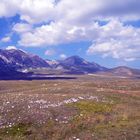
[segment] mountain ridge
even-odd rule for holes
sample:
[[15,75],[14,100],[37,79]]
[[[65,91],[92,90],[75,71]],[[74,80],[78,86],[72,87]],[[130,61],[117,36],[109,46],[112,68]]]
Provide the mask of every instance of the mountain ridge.
[[32,68],[43,67],[49,67],[49,64],[46,63],[46,61],[39,57],[39,56],[27,53],[21,50],[17,49],[12,49],[4,50],[0,49],[0,58],[3,59],[3,62],[4,60],[6,64],[14,66],[17,69],[27,68],[34,67]]
[[37,69],[39,74],[40,73],[43,71],[45,72],[43,73],[52,73],[52,71],[54,75],[55,73],[64,74],[79,74],[98,73],[103,73],[109,75],[120,75],[127,76],[140,75],[140,70],[131,68],[125,66],[121,66],[114,68],[109,69],[109,68],[104,67],[94,62],[90,62],[76,55],[72,56],[69,57],[63,60],[49,60],[47,59],[45,60],[38,56],[39,55],[29,54],[29,53],[22,50],[16,49],[10,49],[6,50],[0,49],[0,75],[10,75],[10,73],[16,74],[32,72]]
[[68,70],[70,71],[66,73],[74,74],[75,73],[79,74],[86,73],[84,74],[88,73],[92,73],[94,72],[107,70],[108,69],[104,67],[99,65],[99,64],[89,62],[82,58],[78,56],[71,56],[63,60],[59,61],[59,62],[56,66],[56,67],[60,67],[60,66],[67,70]]

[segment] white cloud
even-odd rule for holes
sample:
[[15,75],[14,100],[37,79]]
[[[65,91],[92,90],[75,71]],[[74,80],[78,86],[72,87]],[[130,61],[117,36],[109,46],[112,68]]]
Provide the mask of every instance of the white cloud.
[[67,57],[68,56],[64,54],[60,54],[60,58],[62,59],[66,59]]
[[85,25],[78,25],[62,22],[51,22],[50,25],[43,25],[39,27],[38,27],[31,32],[26,32],[22,34],[21,35],[21,40],[19,41],[19,45],[32,47],[36,46],[51,45],[56,45],[66,43],[76,42],[83,41],[89,41],[92,39],[97,37],[98,35],[98,31],[99,25],[95,22],[90,23]]
[[14,31],[18,33],[23,33],[27,32],[32,31],[32,26],[30,24],[24,23],[18,23],[14,25],[12,29]]
[[55,51],[51,49],[52,50],[47,50],[45,51],[45,55],[50,56],[54,55],[55,53]]
[[54,1],[56,0],[22,0],[20,8],[21,18],[22,19],[27,21],[31,23],[41,22],[43,21],[47,21],[52,19],[52,16],[54,12]]
[[[20,16],[21,22],[14,25],[13,30],[19,34],[20,38],[18,45],[29,47],[49,46],[74,42],[85,41],[89,41],[94,43],[89,47],[87,52],[90,54],[98,53],[105,57],[110,56],[117,59],[123,59],[127,61],[131,61],[137,59],[140,55],[138,54],[139,50],[140,40],[139,38],[140,34],[140,29],[130,26],[126,26],[122,23],[125,21],[131,20],[131,21],[140,19],[139,13],[140,11],[140,2],[137,0],[124,0],[126,1],[118,0],[74,0],[61,0],[56,2],[56,0],[0,0],[0,17],[8,17],[13,16],[17,14]],[[97,22],[99,20],[108,22],[106,25],[102,26]]]
[[5,49],[7,50],[16,49],[14,50],[18,49],[14,46],[9,46]]
[[0,13],[0,17],[5,17],[3,16],[8,17],[13,16],[17,14],[19,14],[22,20],[25,20],[31,23],[40,22],[44,21],[44,18],[46,21],[50,19],[51,13],[53,13],[52,8],[53,10],[54,5],[54,1],[56,0],[9,0],[11,1],[7,0],[1,0],[0,3],[0,8],[1,6]]
[[[113,16],[120,17],[120,15],[125,16],[130,14],[139,16],[138,12],[140,11],[139,6],[140,8],[140,2],[137,0],[124,0],[126,1],[118,0],[113,0],[115,1],[109,0],[74,0],[76,1],[68,0],[19,0],[1,0],[0,3],[0,8],[1,6],[0,12],[0,16],[3,17],[3,16],[8,17],[18,14],[20,15],[21,19],[25,20],[31,23],[38,23],[46,21],[62,19],[67,20],[74,20],[72,21],[76,22],[79,20],[85,22],[85,17],[96,18],[99,16],[105,16],[103,17]],[[91,20],[88,18],[87,18],[87,19]]]
[[1,0],[0,3],[0,8],[1,6],[0,11],[0,17],[10,17],[15,15],[16,14],[18,5],[16,1],[14,0],[8,1],[10,0]]
[[140,29],[137,29],[131,26],[124,26],[121,22],[117,21],[113,20],[115,21],[110,21],[107,25],[100,27],[100,38],[96,39],[92,45],[91,45],[87,51],[88,54],[100,54],[104,57],[112,57],[118,59],[122,59],[127,61],[131,61],[136,59],[140,57],[140,53],[139,55],[140,49],[140,37],[139,39],[140,33]]
[[11,40],[12,39],[8,36],[4,37],[0,40],[5,43],[7,42],[10,42]]

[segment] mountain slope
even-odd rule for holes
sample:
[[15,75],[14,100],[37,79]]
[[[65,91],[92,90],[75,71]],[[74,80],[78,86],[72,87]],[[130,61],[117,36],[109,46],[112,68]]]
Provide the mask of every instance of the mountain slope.
[[107,69],[107,68],[101,66],[95,63],[91,63],[78,56],[73,56],[69,57],[64,60],[59,61],[59,63],[57,64],[55,64],[55,68],[61,70],[59,69],[64,69],[68,71],[65,73],[76,74],[80,74],[89,73],[93,73],[99,71],[103,71]]
[[[134,69],[127,67],[123,67],[123,66],[111,69],[106,68],[97,64],[98,63],[90,62],[89,62],[78,56],[73,56],[69,57],[64,60],[45,60],[36,55],[33,55],[28,53],[21,50],[16,49],[4,50],[0,49],[0,76],[11,76],[15,75],[15,76],[19,74],[19,75],[24,73],[33,72],[37,74],[82,74],[95,73],[108,75],[123,76],[135,76],[139,77],[140,75],[140,70]],[[22,73],[18,72],[21,71],[22,71]]]
[[1,57],[0,59],[0,80],[13,79],[25,77],[28,75],[30,74],[28,73],[23,73],[16,70],[12,65],[8,65]]
[[53,68],[57,66],[56,65],[60,64],[59,63],[59,61],[55,60],[51,60],[47,59],[45,60],[49,65],[49,66]]
[[121,76],[125,76],[129,77],[140,76],[140,70],[138,69],[134,69],[124,66],[121,66],[107,70],[104,74],[110,75]]
[[136,69],[134,69],[124,66],[120,66],[109,70],[108,72],[113,74],[116,75],[125,76],[129,76],[140,75],[140,70]]
[[21,50],[15,49],[12,49],[8,50],[0,50],[0,58],[4,61],[6,65],[13,67],[16,69],[34,68],[43,67],[49,67],[49,65],[46,61],[39,57],[40,56],[30,54],[25,52]]

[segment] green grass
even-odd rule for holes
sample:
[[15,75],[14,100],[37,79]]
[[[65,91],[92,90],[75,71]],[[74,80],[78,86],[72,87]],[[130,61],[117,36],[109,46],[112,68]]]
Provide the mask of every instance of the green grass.
[[32,134],[30,133],[32,132],[28,130],[30,126],[31,125],[27,124],[29,125],[25,124],[19,123],[21,124],[14,125],[14,126],[3,129],[2,128],[2,132],[1,130],[0,133],[1,137],[2,135],[6,135],[9,136],[7,135],[12,136],[24,136]]
[[[73,137],[79,138],[81,140],[132,140],[139,140],[140,136],[140,98],[139,94],[140,82],[132,81],[127,79],[123,80],[116,80],[112,79],[112,81],[104,79],[96,79],[91,81],[86,79],[79,82],[75,80],[71,81],[33,81],[29,82],[25,81],[0,82],[1,92],[0,101],[0,107],[4,107],[4,110],[0,112],[0,118],[1,120],[5,117],[7,124],[14,121],[11,121],[16,119],[14,126],[7,128],[0,128],[0,140],[73,140]],[[27,107],[29,100],[38,100],[42,99],[47,100],[47,99],[51,102],[55,102],[71,98],[77,98],[80,96],[99,96],[99,102],[92,100],[83,100],[73,103],[54,108],[42,109],[35,105],[29,109]],[[45,118],[43,125],[39,122]],[[10,101],[10,104],[2,105],[8,101]],[[63,119],[65,121],[64,117],[66,117],[66,123],[62,123]],[[16,108],[11,109],[12,104]],[[125,91],[124,93],[120,93],[120,90]],[[21,120],[17,120],[20,115]],[[105,102],[101,102],[103,98]],[[58,85],[54,87],[55,83]],[[98,87],[99,89],[97,93]],[[33,89],[33,91],[29,90]]]
[[112,111],[112,105],[107,103],[98,102],[90,101],[82,101],[78,102],[72,105],[75,107],[79,110],[81,111],[79,112],[84,114],[87,113],[108,113]]

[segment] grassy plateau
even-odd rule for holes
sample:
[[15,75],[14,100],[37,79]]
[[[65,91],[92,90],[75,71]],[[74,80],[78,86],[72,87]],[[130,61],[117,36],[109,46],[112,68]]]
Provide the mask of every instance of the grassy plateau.
[[140,140],[140,79],[133,79],[121,77],[117,77],[92,75],[86,75],[80,76],[76,75],[74,79],[64,80],[66,79],[48,80],[39,80],[27,81],[23,80],[5,81],[0,81],[0,140]]

